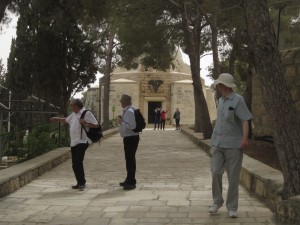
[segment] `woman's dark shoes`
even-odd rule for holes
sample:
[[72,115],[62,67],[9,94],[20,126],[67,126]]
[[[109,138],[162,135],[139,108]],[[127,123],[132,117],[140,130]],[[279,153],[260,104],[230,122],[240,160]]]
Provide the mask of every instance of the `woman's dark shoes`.
[[78,185],[79,187],[78,183],[77,185],[72,186],[72,189],[78,189]]
[[123,189],[126,190],[132,190],[136,189],[136,185],[126,184],[125,184]]

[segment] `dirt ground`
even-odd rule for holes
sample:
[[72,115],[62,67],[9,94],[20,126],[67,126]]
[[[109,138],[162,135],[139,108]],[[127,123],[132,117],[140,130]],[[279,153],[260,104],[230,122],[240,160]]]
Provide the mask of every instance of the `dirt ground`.
[[263,141],[255,140],[250,140],[249,146],[244,150],[245,154],[270,166],[278,170],[281,170],[281,166],[278,158],[274,144]]

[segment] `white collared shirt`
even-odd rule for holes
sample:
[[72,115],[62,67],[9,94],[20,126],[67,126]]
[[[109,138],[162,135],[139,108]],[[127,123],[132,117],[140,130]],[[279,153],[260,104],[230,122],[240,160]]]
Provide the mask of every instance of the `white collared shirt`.
[[[77,113],[73,112],[66,118],[66,122],[69,124],[70,128],[70,134],[71,144],[70,142],[71,147],[73,147],[79,144],[84,143],[92,143],[90,139],[87,136],[85,131],[83,130],[81,130],[81,125],[79,121],[82,114],[84,110],[86,110],[87,109],[83,108]],[[84,120],[88,123],[90,123],[96,125],[98,124],[98,122],[94,116],[90,111],[87,111],[85,115]]]

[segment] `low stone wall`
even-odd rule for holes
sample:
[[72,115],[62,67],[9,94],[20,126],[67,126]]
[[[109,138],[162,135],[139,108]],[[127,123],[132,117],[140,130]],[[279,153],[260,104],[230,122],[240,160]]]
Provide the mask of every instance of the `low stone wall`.
[[[63,148],[59,148],[51,151],[35,158],[13,166],[6,169],[0,170],[0,198],[1,198],[15,191],[29,183],[46,172],[59,165],[64,162],[70,158],[70,147],[65,147]],[[104,138],[105,139],[117,133],[119,128],[113,128],[115,129],[108,130],[103,132]]]
[[51,151],[40,156],[22,163],[13,166],[6,169],[0,171],[0,197],[3,197],[17,190],[23,186],[29,183],[33,180],[40,176],[47,171],[48,171],[69,159],[70,157],[70,148],[60,148]]
[[[250,192],[267,204],[272,211],[276,211],[276,206],[282,201],[281,196],[283,184],[283,177],[281,172],[250,157],[244,154],[243,164],[240,179],[240,183]],[[210,140],[203,140],[202,134],[196,133],[192,130],[187,128],[182,128],[182,133],[186,135],[204,150],[208,154],[210,154],[211,145],[210,144]]]
[[295,225],[299,225],[300,223],[300,196],[295,196],[287,200],[285,200],[279,203],[279,204],[277,207],[277,220],[285,224]]
[[118,133],[119,132],[119,128],[117,127],[111,129],[109,130],[103,131],[103,139],[109,138],[111,136]]

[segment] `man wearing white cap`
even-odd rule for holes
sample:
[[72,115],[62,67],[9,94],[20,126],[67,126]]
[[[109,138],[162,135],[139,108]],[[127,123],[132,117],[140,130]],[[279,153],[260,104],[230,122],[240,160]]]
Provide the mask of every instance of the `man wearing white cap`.
[[222,97],[219,99],[216,124],[211,139],[211,160],[212,182],[212,187],[213,203],[210,207],[209,212],[213,214],[218,212],[218,209],[223,205],[224,201],[222,194],[222,177],[226,167],[229,184],[226,205],[228,212],[230,218],[237,218],[239,180],[243,156],[243,150],[248,144],[248,132],[249,128],[248,121],[252,119],[252,116],[246,105],[243,97],[233,91],[236,86],[234,82],[233,76],[227,73],[222,73],[214,83],[216,85],[217,91],[221,93]]

